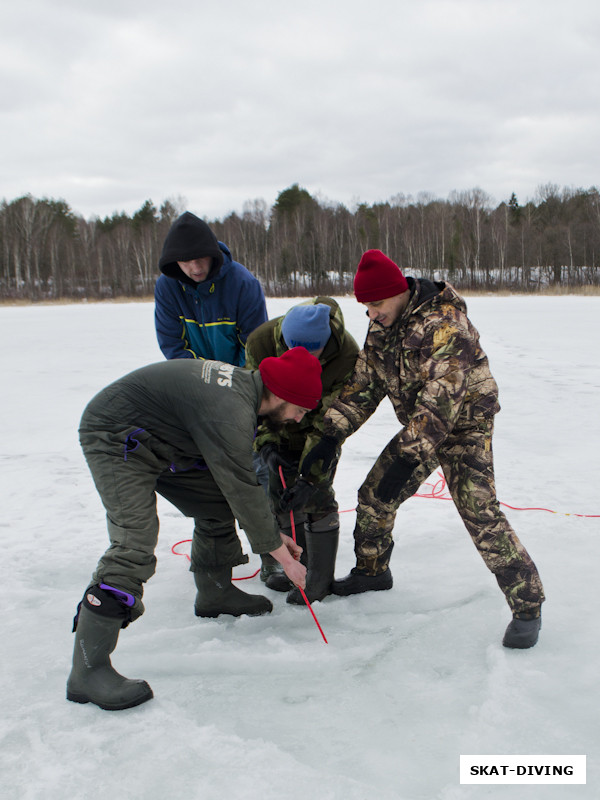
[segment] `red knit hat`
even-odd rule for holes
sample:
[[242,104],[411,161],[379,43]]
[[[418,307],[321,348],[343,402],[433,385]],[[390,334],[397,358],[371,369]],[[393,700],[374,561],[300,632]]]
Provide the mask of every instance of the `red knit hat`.
[[354,280],[354,292],[357,300],[362,303],[379,301],[405,292],[409,288],[406,279],[398,266],[381,251],[374,249],[365,252],[360,261]]
[[303,408],[314,409],[318,404],[322,395],[321,373],[322,369],[319,360],[308,352],[304,347],[298,346],[287,351],[278,357],[268,357],[262,360],[259,365],[259,369],[264,385],[275,395],[280,398]]

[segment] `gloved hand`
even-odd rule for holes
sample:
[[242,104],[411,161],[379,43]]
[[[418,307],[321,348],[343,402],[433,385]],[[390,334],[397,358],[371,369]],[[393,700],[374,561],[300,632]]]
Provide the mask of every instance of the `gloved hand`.
[[376,497],[384,502],[389,503],[398,497],[418,463],[401,456],[392,463],[385,472],[379,484],[374,491]]
[[292,470],[298,465],[289,457],[286,458],[274,443],[268,443],[263,446],[259,452],[259,456],[262,461],[272,472],[277,473],[279,472],[279,465],[285,470]]
[[301,471],[303,476],[309,475],[312,464],[322,459],[323,465],[323,474],[328,471],[337,454],[338,444],[337,440],[333,437],[329,436],[323,436],[315,446],[307,453],[302,462]]
[[300,477],[291,488],[287,488],[282,492],[279,502],[279,507],[282,512],[287,512],[304,508],[313,494],[316,490],[316,486],[307,481],[305,478]]

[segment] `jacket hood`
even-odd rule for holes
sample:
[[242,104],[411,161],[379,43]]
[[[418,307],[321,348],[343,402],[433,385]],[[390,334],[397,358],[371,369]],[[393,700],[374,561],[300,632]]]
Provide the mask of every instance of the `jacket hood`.
[[198,285],[182,271],[177,262],[182,261],[189,261],[208,256],[212,257],[212,266],[206,280],[215,278],[223,264],[223,252],[215,235],[204,221],[190,212],[186,212],[173,222],[165,240],[159,262],[160,271],[169,277],[176,279],[193,286]]
[[440,304],[448,304],[453,305],[466,314],[466,304],[464,300],[456,291],[452,285],[446,282],[433,281],[423,278],[417,279],[411,278],[407,278],[411,294],[409,303],[403,317],[414,312],[417,309],[425,311],[427,305],[432,306]]

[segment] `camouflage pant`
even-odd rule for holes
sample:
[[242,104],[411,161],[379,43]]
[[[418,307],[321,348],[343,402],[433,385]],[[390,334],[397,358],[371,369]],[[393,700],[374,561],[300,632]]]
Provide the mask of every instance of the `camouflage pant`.
[[[327,479],[323,480],[316,484],[316,489],[306,506],[300,511],[294,513],[295,521],[316,521],[338,511],[338,506],[333,488],[333,481],[338,461],[337,457],[332,464]],[[268,492],[270,503],[282,531],[288,534],[291,526],[290,514],[279,511],[279,502],[283,489],[283,485],[279,474],[269,471],[269,481]],[[286,487],[291,488],[295,483],[298,477],[298,470],[296,466],[293,470],[284,469],[283,474]],[[294,452],[286,451],[287,456],[299,463],[301,453],[297,453],[294,460]]]
[[492,446],[493,418],[474,421],[471,428],[450,435],[436,453],[437,458],[417,467],[397,498],[388,504],[376,497],[375,491],[387,467],[400,455],[393,440],[382,452],[359,490],[356,526],[354,534],[357,566],[371,576],[380,573],[388,567],[393,545],[393,529],[397,510],[401,503],[413,495],[421,484],[438,465],[442,468],[452,499],[477,549],[487,566],[494,575],[512,611],[525,616],[537,616],[544,597],[543,588],[535,565],[501,510],[496,496]]

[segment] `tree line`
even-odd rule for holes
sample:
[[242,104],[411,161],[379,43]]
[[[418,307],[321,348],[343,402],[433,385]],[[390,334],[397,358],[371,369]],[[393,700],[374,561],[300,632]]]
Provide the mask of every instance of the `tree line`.
[[[218,220],[205,219],[219,239],[227,244],[234,257],[258,277],[268,297],[351,293],[353,274],[364,250],[380,248],[409,274],[452,282],[459,289],[508,290],[530,292],[552,285],[566,288],[600,284],[600,193],[598,189],[568,189],[549,184],[538,187],[535,199],[520,205],[515,195],[495,207],[481,189],[453,193],[444,201],[423,193],[414,198],[398,194],[385,203],[361,204],[350,210],[341,204],[324,202],[296,184],[280,192],[272,208],[263,200],[247,201],[242,211]],[[70,298],[101,299],[148,296],[153,292],[163,241],[173,220],[186,209],[180,201],[167,200],[158,208],[149,199],[132,216],[122,213],[87,220],[75,214],[64,200],[40,199],[28,195],[0,205],[0,298],[33,301]]]

